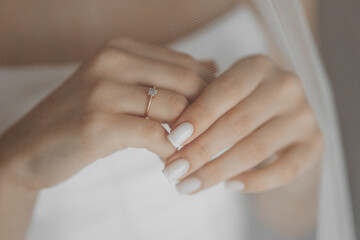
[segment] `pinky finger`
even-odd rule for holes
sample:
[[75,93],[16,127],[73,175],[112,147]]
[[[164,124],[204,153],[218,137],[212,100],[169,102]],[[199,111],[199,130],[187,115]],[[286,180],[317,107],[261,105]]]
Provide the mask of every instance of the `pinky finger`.
[[262,192],[278,188],[291,182],[297,178],[321,158],[322,148],[313,144],[304,144],[300,145],[297,145],[290,148],[283,152],[276,161],[263,167],[245,172],[230,179],[225,182],[225,187],[230,190],[247,192],[252,193]]

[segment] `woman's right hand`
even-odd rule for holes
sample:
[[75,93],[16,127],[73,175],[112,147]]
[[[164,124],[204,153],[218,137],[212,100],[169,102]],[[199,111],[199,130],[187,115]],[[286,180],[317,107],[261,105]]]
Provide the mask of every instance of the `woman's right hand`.
[[[185,54],[179,53],[163,47],[146,44],[122,38],[117,38],[106,43],[92,58],[87,61],[67,80],[23,118],[4,133],[0,140],[0,173],[32,189],[40,189],[54,185],[67,179],[86,166],[96,160],[128,147],[146,148],[155,153],[164,159],[173,154],[176,150],[166,137],[167,133],[160,123],[172,124],[194,98],[199,95],[202,89],[206,86],[206,82],[213,78],[216,70],[212,62],[200,62]],[[148,99],[147,92],[149,86],[156,86],[159,90],[152,103],[148,119],[143,118]]]

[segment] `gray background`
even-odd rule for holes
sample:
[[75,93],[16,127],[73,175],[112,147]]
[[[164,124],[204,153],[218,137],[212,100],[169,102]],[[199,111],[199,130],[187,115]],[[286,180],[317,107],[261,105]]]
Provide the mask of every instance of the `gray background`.
[[360,236],[360,139],[360,0],[320,0],[319,4],[320,18],[319,16],[320,44],[323,57],[332,82],[338,108],[339,118],[341,125],[345,151],[347,159],[347,166],[352,195],[353,207],[354,207],[357,236]]

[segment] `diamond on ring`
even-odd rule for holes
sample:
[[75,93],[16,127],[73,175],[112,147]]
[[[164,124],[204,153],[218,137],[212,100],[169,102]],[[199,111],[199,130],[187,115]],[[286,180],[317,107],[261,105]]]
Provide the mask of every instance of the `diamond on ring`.
[[153,88],[149,88],[147,94],[152,97],[154,97],[158,92],[158,90],[157,89],[152,87]]

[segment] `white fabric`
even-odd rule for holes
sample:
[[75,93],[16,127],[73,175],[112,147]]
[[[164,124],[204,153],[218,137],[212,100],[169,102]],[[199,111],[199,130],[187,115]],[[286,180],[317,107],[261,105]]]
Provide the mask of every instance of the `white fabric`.
[[[61,240],[72,239],[81,240],[104,239],[108,240],[123,239],[157,239],[187,240],[196,239],[216,240],[221,239],[251,239],[246,235],[250,221],[246,214],[248,207],[242,195],[226,191],[219,185],[194,196],[180,196],[161,173],[163,165],[155,155],[144,149],[127,149],[94,163],[69,180],[59,185],[41,192],[38,200],[29,234],[28,240]],[[268,52],[264,38],[251,13],[246,8],[237,7],[214,23],[195,33],[171,45],[172,48],[189,53],[197,58],[216,59],[222,72],[234,61],[249,54]],[[22,67],[0,67],[0,132],[21,116],[70,75],[77,67],[78,63],[71,64]],[[329,205],[321,203],[322,207]]]
[[337,119],[337,114],[329,80],[310,32],[300,0],[271,0],[267,1],[259,0],[254,0],[255,4],[263,17],[282,56],[285,60],[289,68],[298,74],[302,81],[308,99],[316,115],[326,143],[326,147],[323,159],[323,167],[317,237],[318,240],[335,240],[339,239],[348,240],[355,240],[355,235],[353,217],[347,177],[346,178],[345,162]]
[[[173,186],[169,184],[161,172],[163,165],[157,156],[145,150],[128,149],[94,163],[69,180],[59,185],[41,192],[36,206],[28,240],[57,240],[74,239],[78,240],[119,239],[169,239],[176,240],[205,239],[209,240],[228,239],[238,239],[245,230],[242,214],[245,210],[238,195],[223,189],[220,185],[195,196],[180,196]],[[238,8],[225,16],[218,22],[172,45],[176,49],[187,52],[199,58],[216,59],[223,70],[235,60],[248,54],[266,51],[263,39],[250,13],[242,8]],[[66,65],[53,65],[9,68],[5,67],[0,68],[0,82],[1,96],[0,111],[1,117],[0,132],[20,117],[72,73],[79,64],[75,63]],[[233,32],[233,25],[239,26],[240,31]]]

